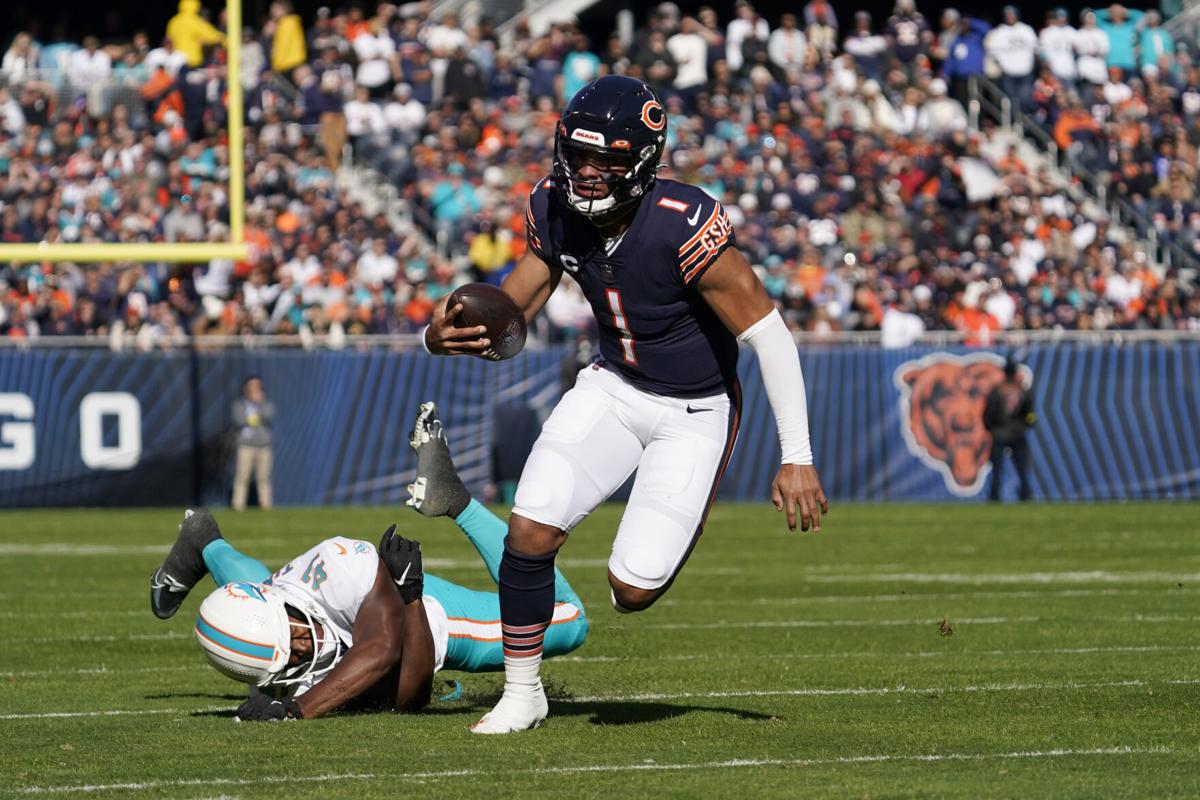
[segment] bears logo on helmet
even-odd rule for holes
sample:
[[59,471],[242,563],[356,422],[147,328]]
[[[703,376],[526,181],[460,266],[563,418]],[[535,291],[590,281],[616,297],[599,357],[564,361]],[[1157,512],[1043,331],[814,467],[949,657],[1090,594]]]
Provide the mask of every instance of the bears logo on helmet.
[[641,114],[641,118],[645,125],[653,131],[662,131],[666,126],[666,116],[663,107],[659,104],[657,100],[649,100],[644,104]]

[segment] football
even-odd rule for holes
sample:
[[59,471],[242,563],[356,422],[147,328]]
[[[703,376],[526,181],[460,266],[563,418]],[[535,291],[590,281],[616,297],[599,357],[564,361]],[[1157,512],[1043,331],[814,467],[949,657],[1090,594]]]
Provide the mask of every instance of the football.
[[464,308],[455,319],[455,327],[466,327],[483,326],[488,330],[486,336],[490,341],[490,347],[478,355],[494,362],[511,358],[522,350],[526,342],[527,328],[522,311],[512,299],[500,288],[485,283],[470,283],[457,288],[449,298],[447,309],[461,303]]

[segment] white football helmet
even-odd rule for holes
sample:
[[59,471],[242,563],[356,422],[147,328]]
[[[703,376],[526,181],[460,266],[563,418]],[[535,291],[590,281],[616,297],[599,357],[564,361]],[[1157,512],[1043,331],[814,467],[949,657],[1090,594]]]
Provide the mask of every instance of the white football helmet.
[[[207,597],[201,605],[194,632],[208,660],[216,669],[232,679],[261,687],[286,685],[318,679],[334,667],[342,655],[343,647],[322,611],[314,604],[268,584],[239,582],[224,585]],[[313,657],[290,668],[292,625],[308,629],[313,642]]]

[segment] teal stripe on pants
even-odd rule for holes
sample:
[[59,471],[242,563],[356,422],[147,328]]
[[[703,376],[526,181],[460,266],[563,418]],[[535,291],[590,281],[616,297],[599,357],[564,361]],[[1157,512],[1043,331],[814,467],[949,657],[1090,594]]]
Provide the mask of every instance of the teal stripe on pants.
[[[465,618],[482,622],[491,622],[500,620],[499,597],[497,593],[468,589],[432,575],[425,575],[425,593],[439,601],[450,618]],[[472,672],[500,671],[504,668],[502,641],[480,641],[463,637],[450,636],[444,668]],[[545,633],[543,657],[548,658],[568,653],[579,647],[585,640],[589,626],[582,606],[572,591],[570,595],[572,599],[558,599],[556,594],[556,601],[576,604],[580,613],[573,621],[552,624]]]
[[[491,622],[500,620],[499,598],[497,593],[467,589],[435,576],[426,575],[425,592],[438,600],[450,618],[465,618],[482,622]],[[455,521],[478,551],[494,583],[498,581],[498,572],[508,525],[473,499]],[[562,573],[555,568],[555,603],[571,603],[579,609],[579,615],[574,620],[553,624],[547,629],[544,641],[544,658],[568,653],[579,647],[587,637],[588,625],[583,604]],[[474,672],[503,670],[503,645],[499,640],[490,642],[450,636],[445,668]]]

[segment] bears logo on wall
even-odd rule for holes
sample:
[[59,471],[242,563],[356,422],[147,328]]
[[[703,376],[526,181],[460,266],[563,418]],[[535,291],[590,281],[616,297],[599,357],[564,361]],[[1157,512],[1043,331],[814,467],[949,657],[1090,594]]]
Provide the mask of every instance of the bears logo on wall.
[[[962,356],[946,353],[937,353],[901,364],[894,373],[893,380],[900,393],[901,428],[908,450],[926,466],[941,474],[949,491],[958,496],[972,496],[980,491],[990,471],[991,438],[982,421],[986,399],[992,388],[1003,380],[1004,358],[992,353],[981,353]],[[1023,365],[1019,372],[1023,385],[1031,385],[1033,372]]]

